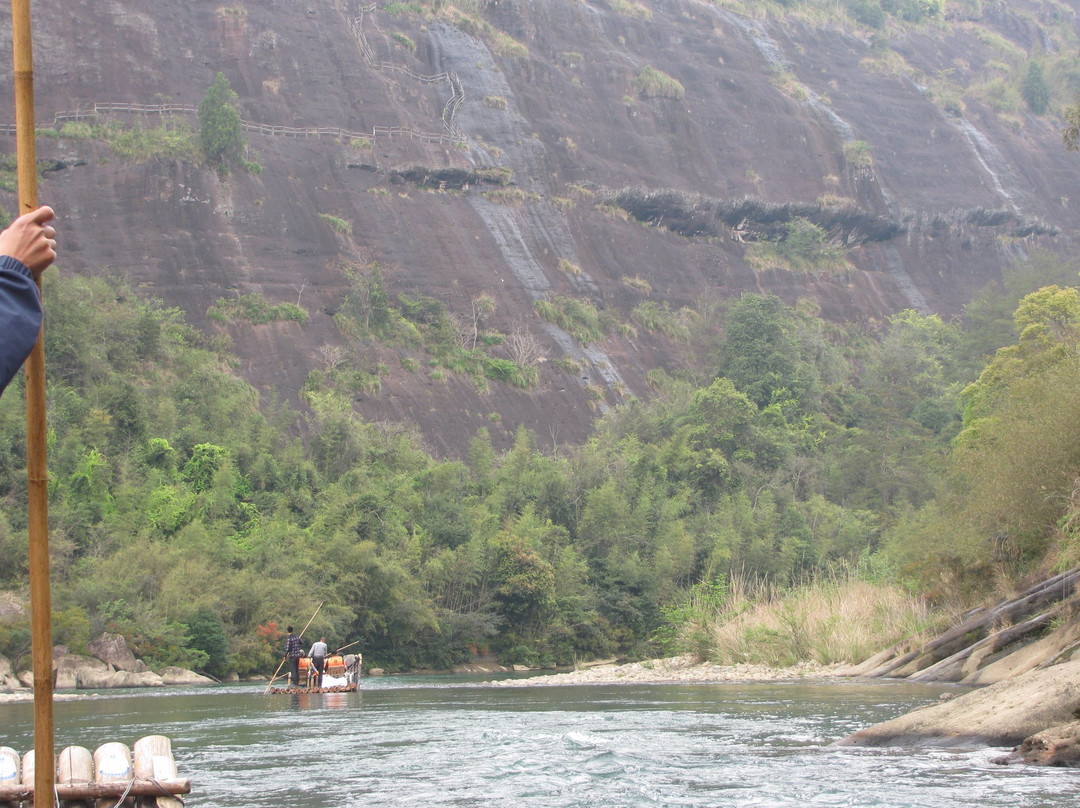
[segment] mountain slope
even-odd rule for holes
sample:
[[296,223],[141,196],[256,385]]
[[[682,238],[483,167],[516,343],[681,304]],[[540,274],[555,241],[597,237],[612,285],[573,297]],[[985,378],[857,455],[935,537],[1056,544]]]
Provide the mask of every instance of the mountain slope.
[[[672,311],[753,291],[814,300],[827,319],[876,321],[905,307],[951,316],[1008,262],[1038,248],[1070,253],[1076,221],[1068,199],[1080,176],[1080,163],[1061,146],[1061,119],[1076,51],[1077,2],[960,3],[946,20],[874,30],[809,11],[757,19],[705,2],[488,2],[420,13],[417,3],[378,10],[342,0],[268,0],[230,5],[116,0],[107,5],[41,0],[35,6],[35,78],[38,122],[107,102],[196,106],[219,70],[237,93],[253,172],[234,168],[227,176],[179,159],[126,160],[96,139],[41,138],[38,157],[51,162],[40,195],[61,214],[62,272],[128,274],[207,331],[229,333],[253,385],[295,402],[312,370],[354,367],[370,380],[349,390],[366,418],[415,421],[437,454],[462,454],[478,428],[489,427],[496,449],[507,446],[519,424],[536,431],[542,446],[583,439],[597,411],[631,396],[649,397],[648,371],[682,364],[682,344],[631,314],[646,299]],[[489,356],[536,364],[537,382],[526,388],[433,364],[430,345],[343,328],[341,314],[370,284],[376,265],[392,302],[433,299],[455,316],[465,344],[486,332],[527,341],[519,351],[492,337]],[[847,262],[794,272],[761,251],[803,219],[815,224]],[[606,335],[585,344],[537,313],[538,301],[589,301],[607,321]],[[211,315],[215,301],[248,295],[304,307],[308,320],[264,323]],[[1008,100],[1029,58],[1050,62],[1055,105],[1041,117]],[[109,111],[96,117],[158,126],[160,114]],[[316,132],[258,131],[255,124]]]

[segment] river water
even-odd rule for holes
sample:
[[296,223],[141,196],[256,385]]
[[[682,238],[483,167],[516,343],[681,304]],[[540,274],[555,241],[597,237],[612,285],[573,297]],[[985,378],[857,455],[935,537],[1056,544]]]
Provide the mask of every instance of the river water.
[[[1080,801],[1080,772],[992,764],[1003,749],[862,749],[832,746],[832,742],[857,729],[933,701],[947,688],[899,682],[816,681],[812,682],[530,687],[490,687],[479,681],[429,677],[365,678],[360,693],[263,696],[263,685],[106,692],[94,698],[56,702],[56,748],[75,743],[92,749],[110,740],[132,744],[143,735],[162,734],[171,738],[180,776],[193,781],[186,805],[220,808],[370,808],[498,805],[543,808],[636,808],[640,806],[841,806],[909,808],[1077,806]],[[33,747],[32,703],[0,705],[0,743],[23,752]]]

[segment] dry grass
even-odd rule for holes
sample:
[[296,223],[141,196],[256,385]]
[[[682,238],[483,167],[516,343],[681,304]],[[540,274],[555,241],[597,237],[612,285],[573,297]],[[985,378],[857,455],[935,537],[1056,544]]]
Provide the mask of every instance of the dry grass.
[[914,597],[896,585],[869,582],[846,575],[825,577],[791,590],[777,591],[767,585],[735,581],[726,605],[711,627],[709,657],[712,661],[725,664],[747,662],[783,666],[811,660],[824,664],[841,662],[858,663],[883,649],[909,639],[915,641],[928,636],[941,620],[922,599]]

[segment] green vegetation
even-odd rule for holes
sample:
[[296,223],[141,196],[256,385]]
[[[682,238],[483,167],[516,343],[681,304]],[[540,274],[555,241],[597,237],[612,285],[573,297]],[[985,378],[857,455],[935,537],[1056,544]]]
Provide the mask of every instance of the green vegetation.
[[1021,87],[1021,93],[1025,102],[1030,110],[1037,115],[1042,115],[1048,108],[1050,101],[1050,90],[1041,67],[1039,63],[1032,61],[1029,66]]
[[667,74],[650,66],[646,66],[639,71],[634,80],[634,86],[640,94],[646,97],[660,97],[674,99],[682,99],[685,94],[685,89],[680,82]]
[[260,325],[278,321],[295,321],[303,325],[308,322],[308,312],[300,306],[292,303],[271,304],[260,293],[250,293],[233,299],[219,298],[208,311],[208,315],[213,319],[223,324],[236,319],[242,319],[256,325]]
[[587,344],[601,340],[605,335],[598,310],[591,302],[559,295],[547,300],[537,300],[533,307],[541,317],[557,325],[583,344]]
[[420,3],[414,2],[391,2],[384,5],[382,10],[390,14],[407,14],[411,13],[418,14],[423,13],[424,9]]
[[865,141],[848,141],[843,144],[844,157],[846,162],[851,166],[857,168],[864,168],[872,166],[872,159],[869,144]]
[[395,32],[392,36],[392,38],[410,52],[415,52],[417,47],[415,41],[405,34],[400,32]]
[[652,18],[652,11],[642,3],[635,0],[611,0],[611,8],[616,12],[646,19]]
[[830,241],[822,228],[803,218],[796,218],[787,223],[783,237],[778,242],[757,242],[749,245],[745,256],[748,263],[758,269],[779,268],[794,272],[842,272],[850,269],[842,248]]
[[[443,302],[426,295],[397,294],[396,304],[387,291],[380,268],[375,264],[369,268],[343,267],[353,287],[334,316],[334,321],[341,334],[357,345],[372,343],[422,351],[428,356],[428,366],[467,376],[481,390],[487,390],[490,382],[505,383],[522,389],[536,385],[540,377],[535,367],[516,360],[514,356],[495,356],[491,351],[501,349],[506,340],[505,335],[482,328],[485,320],[494,310],[494,301],[489,295],[480,295],[473,302],[470,325],[464,325],[449,311]],[[355,390],[359,377],[342,369],[332,372],[312,374],[307,381],[309,389]],[[405,369],[419,369],[418,360],[413,358],[401,360]],[[441,371],[431,373],[432,378],[442,380],[447,376]]]
[[[470,328],[462,328],[440,300],[389,292],[378,266],[345,268],[352,288],[334,315],[343,343],[325,347],[295,410],[261,396],[235,375],[227,343],[186,326],[182,315],[113,278],[46,275],[51,525],[56,638],[77,648],[104,629],[121,632],[153,664],[188,664],[210,672],[269,672],[280,652],[281,626],[327,603],[312,628],[342,642],[360,640],[367,662],[393,670],[454,664],[487,647],[506,662],[567,664],[591,656],[692,652],[721,661],[858,660],[885,644],[919,632],[998,585],[1080,560],[1080,505],[1073,494],[1080,455],[1080,412],[1071,392],[1080,369],[1080,300],[1075,267],[1037,255],[974,299],[959,323],[901,311],[879,332],[822,322],[814,308],[761,294],[677,314],[655,305],[635,310],[643,329],[678,320],[684,353],[679,376],[650,372],[655,397],[610,407],[587,443],[548,455],[523,428],[508,451],[496,452],[486,431],[477,431],[466,458],[436,460],[408,425],[365,422],[354,410],[356,394],[378,389],[388,369],[372,356],[373,345],[397,346],[404,367],[419,371],[423,355],[432,381],[462,372],[487,384],[535,384],[535,364],[495,354],[510,342],[484,327],[494,305],[478,295]],[[0,520],[0,586],[11,591],[26,584],[27,564],[23,415],[17,382],[0,401],[0,490],[9,504]],[[554,309],[602,335],[604,317],[588,304],[563,298],[548,302]],[[18,657],[29,651],[26,620],[0,623],[0,650]],[[596,403],[613,397],[564,356],[551,363],[582,382]]]
[[670,338],[679,342],[689,342],[691,335],[690,329],[683,320],[678,313],[672,311],[667,303],[661,304],[647,299],[634,308],[631,314],[631,319],[645,329],[649,331],[661,333]]
[[220,171],[226,171],[229,163],[240,161],[244,145],[240,114],[234,103],[237,97],[223,73],[219,72],[199,105],[198,116],[200,131],[200,141],[206,160]]
[[116,120],[103,124],[96,121],[77,121],[64,123],[59,132],[59,137],[81,140],[100,140],[108,144],[120,158],[138,161],[145,161],[158,158],[178,160],[196,164],[201,158],[199,139],[188,120],[175,117],[164,117],[158,126],[148,128],[142,120],[128,126]]
[[328,223],[333,230],[341,234],[351,236],[353,232],[352,224],[344,219],[330,214],[320,213],[318,217]]

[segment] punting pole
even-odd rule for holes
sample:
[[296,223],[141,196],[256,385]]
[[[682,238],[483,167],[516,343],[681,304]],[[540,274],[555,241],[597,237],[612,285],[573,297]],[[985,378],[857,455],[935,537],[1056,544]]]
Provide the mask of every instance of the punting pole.
[[[264,695],[269,692],[271,686],[276,679],[287,658],[286,656],[279,664],[264,691]],[[303,629],[297,637],[302,637],[324,604],[324,602],[321,602]]]
[[[31,597],[35,746],[35,791],[38,805],[52,805],[55,781],[51,609],[48,531],[44,346],[43,327],[26,363],[27,453],[28,495],[29,561]],[[12,0],[12,18],[19,215],[38,208],[33,85],[33,64],[30,7],[30,0]]]

